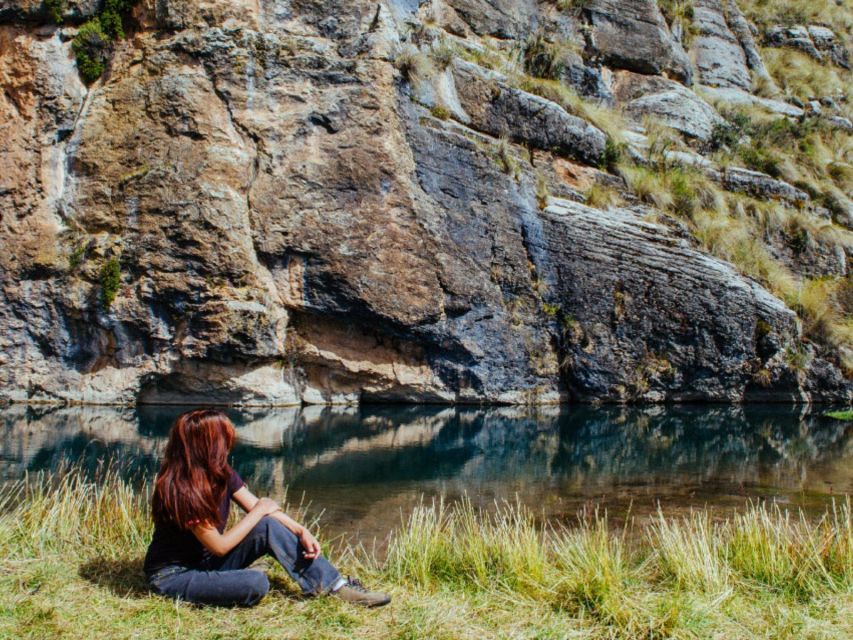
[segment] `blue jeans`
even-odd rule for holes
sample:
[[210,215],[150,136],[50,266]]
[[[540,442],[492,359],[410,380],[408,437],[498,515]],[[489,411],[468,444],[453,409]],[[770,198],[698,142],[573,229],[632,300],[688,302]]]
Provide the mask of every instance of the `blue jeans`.
[[207,556],[198,567],[171,565],[157,570],[148,578],[150,586],[156,593],[194,603],[223,606],[253,606],[263,598],[269,590],[269,578],[261,571],[244,568],[265,554],[274,557],[307,594],[318,595],[327,592],[341,577],[339,572],[322,556],[312,560],[304,559],[304,551],[297,536],[276,519],[266,515],[236,547],[223,557]]

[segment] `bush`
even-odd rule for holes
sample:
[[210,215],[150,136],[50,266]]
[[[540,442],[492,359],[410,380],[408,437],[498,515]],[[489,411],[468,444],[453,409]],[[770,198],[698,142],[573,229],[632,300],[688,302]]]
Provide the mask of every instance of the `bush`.
[[560,59],[560,52],[558,46],[548,41],[541,32],[528,39],[523,50],[523,58],[524,68],[527,73],[535,77],[549,79],[558,79],[563,69],[563,64]]
[[673,201],[673,212],[684,217],[692,217],[696,211],[698,203],[698,198],[690,177],[681,171],[676,170],[672,172],[669,182],[670,189]]
[[[99,78],[104,72],[106,63],[112,50],[112,42],[125,37],[123,26],[123,18],[132,7],[136,0],[106,0],[102,10],[98,15],[82,25],[74,39],[72,46],[80,74],[86,84],[90,84]],[[47,0],[56,3],[62,0]]]
[[72,43],[72,47],[80,74],[86,84],[90,84],[99,78],[102,74],[111,49],[111,40],[104,31],[98,18],[94,18],[81,26]]
[[434,105],[430,110],[431,115],[436,118],[442,120],[447,120],[451,118],[452,114],[449,109],[441,105]]
[[53,23],[59,24],[63,22],[64,5],[63,0],[44,0],[43,5],[43,10]]
[[431,58],[413,46],[408,46],[399,52],[395,59],[395,66],[400,71],[403,78],[408,82],[414,85],[431,75],[435,67]]
[[774,178],[779,178],[781,174],[782,159],[769,150],[758,147],[750,146],[743,146],[739,151],[740,157],[747,168],[767,174]]
[[134,4],[133,0],[106,0],[102,11],[99,17],[104,32],[113,40],[124,38],[125,34],[123,28],[123,16],[127,14]]
[[616,173],[619,163],[623,157],[624,145],[616,142],[609,136],[606,140],[604,151],[600,163],[600,167],[612,173]]
[[723,123],[721,122],[714,125],[709,142],[709,146],[711,150],[717,150],[728,147],[734,147],[740,140],[740,133],[730,122]]
[[77,268],[83,261],[88,246],[84,243],[75,247],[72,251],[69,256],[69,270],[73,270]]
[[118,258],[112,257],[105,263],[100,272],[101,296],[101,300],[106,310],[108,310],[115,299],[121,284],[121,279],[120,264]]

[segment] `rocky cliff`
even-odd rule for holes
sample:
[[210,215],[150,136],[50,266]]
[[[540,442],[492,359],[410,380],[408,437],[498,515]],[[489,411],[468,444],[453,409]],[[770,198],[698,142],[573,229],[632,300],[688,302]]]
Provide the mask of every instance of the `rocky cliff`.
[[820,8],[790,12],[785,2],[685,1],[390,0],[386,1],[240,0],[45,1],[0,1],[0,237],[0,395],[10,400],[104,403],[191,401],[274,404],[380,401],[460,402],[846,400],[850,394],[853,287],[849,285],[853,177],[847,48],[853,12],[839,3],[834,29]]

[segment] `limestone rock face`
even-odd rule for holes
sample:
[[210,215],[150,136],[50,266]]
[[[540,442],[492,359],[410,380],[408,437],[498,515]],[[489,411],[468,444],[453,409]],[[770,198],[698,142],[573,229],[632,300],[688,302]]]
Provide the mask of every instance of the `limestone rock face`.
[[[643,221],[643,212],[612,208],[605,213],[569,201],[558,201],[544,210],[542,242],[554,262],[546,277],[556,302],[569,317],[564,336],[570,369],[578,374],[572,378],[573,391],[583,399],[638,394],[649,399],[693,400],[698,399],[741,400],[755,386],[752,380],[767,355],[796,335],[796,317],[782,303],[754,283],[742,280],[728,265],[702,255],[666,228]],[[773,373],[795,398],[798,393],[796,381],[777,365]],[[694,370],[687,363],[699,360],[715,363],[709,369]],[[714,335],[705,332],[704,323],[697,318],[714,318]],[[651,308],[660,310],[659,316],[648,313]],[[741,348],[744,344],[752,345],[747,352]],[[662,280],[658,269],[667,274]]]
[[[108,71],[88,88],[79,81],[68,37],[74,28],[39,24],[27,3],[3,3],[0,30],[0,242],[0,397],[20,401],[115,403],[190,401],[254,404],[351,403],[369,400],[524,403],[573,399],[618,401],[713,400],[848,398],[848,385],[833,366],[814,356],[813,365],[793,373],[786,365],[786,352],[803,349],[794,313],[758,285],[696,247],[675,225],[651,224],[644,209],[595,210],[554,197],[574,197],[598,181],[619,179],[596,168],[606,160],[608,138],[579,111],[520,89],[509,78],[458,57],[442,66],[422,42],[436,23],[456,38],[494,35],[492,46],[519,47],[533,31],[554,21],[587,26],[583,65],[609,65],[646,75],[625,103],[701,140],[715,120],[693,93],[694,116],[669,109],[690,91],[691,67],[653,2],[593,2],[580,16],[540,3],[497,0],[317,2],[144,0],[134,10],[129,38],[117,43]],[[413,87],[395,63],[404,44],[430,57],[429,86]]]

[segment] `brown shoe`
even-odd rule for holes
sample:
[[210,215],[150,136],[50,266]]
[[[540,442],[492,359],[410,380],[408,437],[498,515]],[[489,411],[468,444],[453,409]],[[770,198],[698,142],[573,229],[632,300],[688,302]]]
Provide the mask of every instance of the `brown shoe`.
[[379,592],[374,592],[370,591],[359,581],[350,577],[344,585],[332,593],[336,596],[349,603],[367,607],[376,607],[383,606],[389,603],[391,599],[389,595]]

